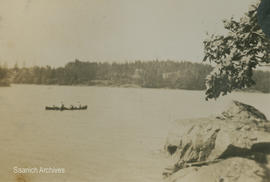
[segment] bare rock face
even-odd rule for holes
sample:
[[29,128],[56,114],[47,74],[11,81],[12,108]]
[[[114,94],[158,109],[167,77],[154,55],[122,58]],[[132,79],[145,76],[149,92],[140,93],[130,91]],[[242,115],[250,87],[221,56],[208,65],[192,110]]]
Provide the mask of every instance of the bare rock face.
[[[267,166],[267,157],[270,152],[270,124],[264,114],[259,111],[255,108],[249,105],[244,104],[237,101],[233,101],[229,108],[220,115],[215,117],[203,118],[181,121],[177,121],[171,129],[165,145],[165,149],[172,158],[174,164],[166,170],[163,174],[170,181],[176,182],[189,181],[205,181],[209,182],[214,181],[248,181],[270,181],[270,170]],[[244,172],[250,170],[244,170],[248,166],[252,166],[247,169],[253,170],[260,175]],[[231,163],[237,164],[232,171],[224,170],[231,167]],[[207,176],[208,172],[211,177]],[[228,178],[225,176],[232,176]]]
[[222,114],[224,117],[238,119],[238,120],[246,122],[246,120],[256,122],[254,123],[258,123],[265,122],[267,119],[263,113],[262,113],[252,106],[245,104],[242,103],[237,101],[233,101],[227,111],[223,112]]
[[261,182],[265,181],[266,182],[270,180],[269,170],[263,168],[260,164],[255,161],[244,158],[237,157],[235,158],[231,158],[217,162],[207,166],[197,167],[191,167],[180,170],[166,179],[166,181],[175,182]]

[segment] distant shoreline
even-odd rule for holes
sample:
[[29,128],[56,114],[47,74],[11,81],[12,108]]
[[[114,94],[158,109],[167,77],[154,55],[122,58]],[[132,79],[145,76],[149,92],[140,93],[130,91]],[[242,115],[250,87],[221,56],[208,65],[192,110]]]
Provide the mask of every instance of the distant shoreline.
[[[68,85],[52,84],[34,84],[16,83],[12,83],[8,86],[4,86],[4,87],[8,87],[14,85],[26,85],[43,86],[63,86],[80,87],[97,87],[114,88],[132,88],[149,89],[167,90],[178,90],[195,91],[207,91],[205,90],[187,89],[172,88],[166,87],[157,88],[143,87],[139,86],[141,85],[131,84],[112,84],[108,85],[100,84],[93,85],[81,84]],[[233,92],[240,93],[254,93],[265,94],[269,94],[269,91],[268,93],[252,89],[247,89],[243,90],[236,90]]]
[[[64,67],[53,68],[49,66],[41,67],[36,66],[27,68],[19,68],[15,66],[12,69],[6,70],[8,77],[4,80],[12,83],[46,85],[61,85],[84,86],[122,87],[125,88],[154,88],[171,89],[194,90],[205,90],[206,86],[205,84],[207,75],[213,70],[212,66],[200,63],[193,63],[186,61],[181,61],[181,62],[166,60],[168,61],[160,61],[156,60],[144,62],[143,61],[139,61],[124,63],[112,63],[84,62],[76,59],[74,62],[68,62]],[[270,86],[269,82],[270,72],[255,71],[253,77],[256,84],[248,89],[244,89],[244,92],[251,92],[270,93]]]

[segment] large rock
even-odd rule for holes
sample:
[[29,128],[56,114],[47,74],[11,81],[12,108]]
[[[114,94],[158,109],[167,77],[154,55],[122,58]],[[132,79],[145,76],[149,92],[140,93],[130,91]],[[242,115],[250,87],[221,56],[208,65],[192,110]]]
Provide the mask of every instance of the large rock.
[[[236,101],[233,101],[229,108],[219,116],[206,118],[195,119],[191,120],[177,121],[171,129],[165,145],[165,148],[168,153],[172,157],[173,163],[172,167],[166,169],[164,173],[165,176],[170,177],[166,180],[177,182],[184,181],[189,181],[196,173],[196,177],[192,180],[199,179],[203,179],[202,176],[208,172],[212,174],[212,172],[221,171],[212,175],[222,177],[221,176],[231,175],[219,167],[225,166],[230,167],[230,163],[228,160],[236,161],[239,160],[239,165],[235,166],[236,169],[232,171],[236,173],[241,173],[239,177],[231,178],[237,181],[247,179],[252,180],[248,177],[254,173],[248,175],[242,174],[243,169],[247,166],[254,166],[254,170],[263,173],[267,167],[267,156],[270,151],[270,122],[266,119],[265,115],[253,107]],[[267,175],[259,175],[262,180],[269,178],[267,171]],[[213,177],[205,181],[216,181],[218,177]],[[253,181],[257,181],[257,177],[253,179]],[[221,169],[214,170],[217,167]],[[198,172],[194,172],[195,168]]]
[[255,161],[244,158],[237,157],[235,158],[230,158],[207,166],[197,167],[191,167],[180,170],[166,179],[166,181],[171,182],[266,182],[270,180],[269,170],[261,166],[261,164]]

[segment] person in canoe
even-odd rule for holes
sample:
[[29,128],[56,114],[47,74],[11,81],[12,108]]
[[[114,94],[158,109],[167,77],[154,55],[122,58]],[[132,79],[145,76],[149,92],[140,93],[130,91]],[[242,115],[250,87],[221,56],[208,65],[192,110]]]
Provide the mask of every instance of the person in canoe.
[[64,107],[63,101],[62,103],[61,101],[60,108],[61,111],[65,109],[65,105]]
[[70,105],[70,110],[74,110],[74,106],[72,105]]
[[80,108],[82,107],[80,102],[78,100],[78,109],[82,109]]

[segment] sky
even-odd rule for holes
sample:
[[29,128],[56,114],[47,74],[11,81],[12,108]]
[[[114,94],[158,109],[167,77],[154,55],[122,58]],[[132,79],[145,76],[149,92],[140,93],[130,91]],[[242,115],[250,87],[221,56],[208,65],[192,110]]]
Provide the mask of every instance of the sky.
[[139,60],[152,60],[156,59],[163,60],[183,60],[197,62],[201,62],[203,57],[203,41],[206,37],[206,32],[219,34],[225,32],[221,21],[232,16],[237,18],[243,15],[256,0],[138,0],[0,0],[0,64],[8,64],[11,68],[16,62],[19,66],[50,65],[54,67],[63,66],[68,62],[78,59],[82,61],[115,62],[121,62]]

